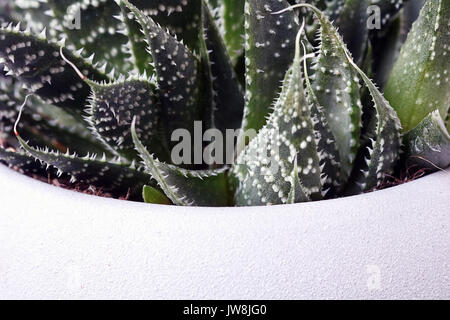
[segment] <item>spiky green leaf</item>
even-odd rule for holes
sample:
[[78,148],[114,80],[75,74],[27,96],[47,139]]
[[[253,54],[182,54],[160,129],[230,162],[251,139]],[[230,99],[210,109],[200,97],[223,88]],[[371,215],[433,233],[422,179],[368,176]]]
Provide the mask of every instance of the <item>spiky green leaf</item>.
[[221,29],[226,46],[233,63],[234,65],[242,55],[244,51],[244,38],[245,30],[244,28],[245,18],[243,14],[245,4],[245,0],[220,0],[215,2],[217,3],[211,5],[217,10],[216,15],[220,23],[219,26]]
[[205,45],[208,51],[208,62],[210,65],[210,70],[212,79],[213,101],[213,122],[215,127],[225,133],[226,129],[241,129],[244,105],[244,98],[243,93],[232,64],[214,21],[207,8],[205,6],[204,13]]
[[202,0],[186,0],[182,1],[178,0],[161,0],[157,1],[141,0],[131,0],[130,2],[145,15],[166,29],[180,41],[184,43],[192,51],[199,51],[200,45],[199,40],[199,36],[201,28],[201,12]]
[[136,159],[137,155],[131,135],[130,126],[134,117],[137,117],[137,130],[139,138],[148,147],[160,157],[167,158],[168,151],[164,149],[163,145],[166,139],[162,135],[160,128],[161,107],[158,100],[155,86],[144,78],[130,79],[127,80],[123,79],[114,83],[106,84],[100,84],[89,81],[93,94],[91,100],[90,106],[87,110],[89,116],[87,119],[95,136],[99,138],[108,148],[112,152],[119,156],[122,156],[131,160]]
[[304,202],[308,202],[310,200],[303,186],[300,181],[297,160],[296,158],[294,161],[294,167],[291,176],[291,189],[288,196],[287,202],[288,204],[292,204]]
[[297,158],[298,177],[305,193],[300,198],[304,200],[308,198],[316,200],[322,198],[323,184],[325,178],[322,174],[321,158],[318,148],[318,138],[314,129],[315,120],[312,115],[311,108],[306,96],[301,66],[300,43],[298,43],[294,61],[285,78],[281,94],[274,107],[274,111],[270,116],[266,125],[260,131],[257,137],[253,139],[241,154],[234,169],[234,173],[239,181],[239,185],[236,194],[236,204],[240,206],[254,205],[285,204],[292,200],[292,188],[296,188],[298,182],[292,173],[295,166],[293,161]]
[[246,60],[246,105],[243,126],[245,130],[252,129],[258,131],[265,125],[272,106],[279,92],[279,86],[291,64],[294,57],[295,38],[298,30],[298,23],[294,12],[288,12],[278,15],[272,14],[290,6],[286,0],[269,0],[265,1],[255,0],[246,0],[245,8],[246,26],[245,34]]
[[63,154],[57,151],[50,151],[46,149],[43,150],[29,146],[20,136],[17,136],[21,145],[28,154],[48,165],[54,167],[59,170],[59,173],[65,173],[71,176],[73,182],[77,181],[100,188],[104,191],[112,194],[115,196],[124,196],[129,194],[131,200],[141,200],[143,186],[147,184],[151,181],[151,177],[140,169],[134,168],[136,166],[124,163],[119,160],[109,160],[105,157],[99,158],[95,155],[88,155],[84,157],[80,157],[75,154]]
[[[356,64],[353,60],[342,39],[327,17],[320,12],[317,8],[309,5],[298,5],[310,8],[318,17],[321,24],[322,30],[326,30],[321,39],[325,42],[327,37],[333,40],[332,45],[329,52],[324,53],[324,57],[328,55],[334,57],[340,54],[344,56],[346,61],[339,61],[336,65],[343,65],[350,70],[353,74],[358,73],[365,85],[373,101],[373,111],[369,116],[367,132],[369,139],[366,145],[362,145],[358,154],[358,158],[365,158],[362,167],[357,165],[353,170],[349,185],[354,186],[354,182],[358,180],[359,191],[366,191],[378,186],[386,176],[392,174],[398,159],[401,142],[401,126],[400,121],[396,113],[388,102],[381,93],[376,86]],[[344,85],[355,85],[359,78],[350,77],[345,79],[338,79],[337,84],[344,84],[343,89],[350,90]],[[357,192],[352,187],[349,187],[347,193]],[[328,72],[334,71],[333,64]],[[333,125],[330,123],[331,130],[333,131]],[[360,99],[356,104],[361,105]],[[343,159],[341,156],[341,167]],[[357,164],[362,163],[357,160]]]
[[450,51],[450,0],[434,0],[426,2],[417,21],[415,22],[406,42],[401,51],[400,56],[395,65],[386,88],[385,95],[397,112],[402,122],[403,127],[406,132],[413,128],[430,113],[437,109],[440,111],[442,118],[446,118],[450,107],[450,61],[449,57]]
[[64,7],[61,6],[60,1],[55,1],[51,0],[50,5],[54,12],[55,19],[61,27],[69,43],[76,49],[83,48],[88,55],[95,54],[95,61],[110,64],[109,70],[113,67],[122,72],[127,72],[133,69],[133,66],[130,53],[126,45],[128,41],[127,37],[121,32],[125,27],[120,19],[120,9],[114,1],[108,0],[73,0]]
[[308,96],[308,101],[311,105],[311,113],[315,123],[314,128],[316,132],[316,136],[320,137],[318,144],[318,151],[321,155],[322,163],[323,167],[322,171],[327,177],[323,187],[324,190],[328,190],[327,197],[335,196],[339,191],[343,183],[341,176],[340,165],[341,167],[339,151],[334,139],[335,139],[324,113],[324,109],[319,102],[312,86],[308,74],[308,67],[305,59],[304,65],[305,79]]
[[145,41],[143,33],[141,32],[141,28],[139,24],[135,19],[133,14],[130,14],[128,9],[123,3],[119,2],[119,5],[121,9],[120,19],[122,20],[125,27],[122,31],[128,38],[128,42],[126,46],[129,48],[131,57],[134,65],[138,72],[142,74],[142,73],[147,72],[147,74],[153,74],[154,71],[152,62],[153,62],[151,54],[148,53],[147,49],[147,45]]
[[[106,152],[105,148],[90,135],[85,125],[69,115],[59,108],[45,104],[38,97],[34,97],[27,100],[27,107],[23,112],[21,120],[18,126],[24,138],[30,141],[32,145],[43,145],[55,148],[61,151],[65,151],[69,145],[71,150],[80,153],[94,152],[99,153]],[[19,110],[25,99],[25,91],[21,90],[20,83],[15,82],[10,79],[0,79],[0,132],[8,141],[10,145],[17,146],[13,130],[14,124],[19,114]]]
[[406,134],[405,133],[404,140],[405,158],[408,165],[414,164],[418,164],[422,167],[427,167],[434,170],[447,168],[450,164],[450,135],[438,110],[436,110],[430,114],[413,129]]
[[[129,2],[138,8],[142,13],[151,18],[163,28],[167,30],[185,44],[193,51],[199,51],[201,46],[199,34],[200,34],[201,18],[200,10],[201,0],[190,0],[186,1],[172,0],[155,1],[141,0],[133,0]],[[124,33],[128,36],[129,40],[128,47],[130,47],[134,63],[141,74],[146,70],[149,74],[153,72],[152,57],[147,51],[147,45],[145,42],[145,37],[142,33],[140,24],[136,22],[133,15],[129,15],[129,9],[127,9],[124,3],[117,1],[122,9],[122,17],[121,19],[126,27]]]
[[359,62],[363,59],[367,44],[368,38],[367,20],[368,18],[367,9],[369,4],[369,0],[347,0],[342,11],[336,21],[336,26],[343,38],[344,42],[351,53],[355,61]]
[[15,150],[11,148],[6,149],[0,146],[0,161],[4,161],[9,167],[15,168],[26,174],[30,174],[45,175],[51,172],[46,170],[46,166],[38,162],[23,152],[19,150]]
[[201,75],[198,74],[198,68],[199,62],[196,56],[184,45],[175,38],[166,32],[154,21],[137,8],[125,0],[121,0],[135,16],[142,28],[155,64],[155,70],[159,87],[165,127],[169,138],[176,129],[187,129],[192,131],[195,119],[199,119],[200,111],[203,108],[199,105],[199,86],[201,83]]
[[[60,56],[60,49],[59,45],[46,41],[44,33],[40,36],[35,36],[27,32],[20,31],[18,26],[14,27],[10,26],[0,29],[0,57],[5,60],[5,64],[11,74],[29,87],[30,90],[51,104],[61,107],[68,112],[77,116],[83,113],[86,100],[90,93],[90,89],[67,64]],[[71,54],[68,50],[63,50],[66,57],[77,65],[84,75],[91,79],[99,81],[107,80],[107,76],[100,72],[86,60],[78,56]]]
[[365,163],[362,167],[356,166],[353,173],[353,178],[351,184],[356,180],[361,191],[367,191],[379,186],[387,176],[392,175],[398,161],[401,145],[401,133],[402,129],[400,121],[396,113],[389,103],[375,85],[356,65],[349,56],[349,61],[359,73],[365,84],[373,100],[374,112],[370,114],[371,119],[368,121],[369,127],[366,133],[368,138],[367,144],[363,145],[359,153],[359,157],[364,157]]
[[341,181],[346,181],[350,175],[359,145],[360,130],[361,124],[361,103],[359,79],[355,70],[348,62],[346,51],[347,50],[342,38],[326,16],[316,9],[313,9],[319,20],[321,25],[321,43],[320,50],[317,62],[314,68],[316,71],[312,82],[312,86],[318,101],[319,105],[323,107],[323,111],[332,133],[340,154],[340,159],[341,171],[340,175]]
[[179,168],[175,166],[163,163],[150,154],[139,139],[136,132],[135,123],[133,121],[132,130],[133,139],[142,159],[143,159],[147,172],[156,180],[159,186],[164,192],[167,197],[176,205],[185,206],[224,206],[231,205],[228,196],[229,191],[227,173],[227,167],[219,170],[199,171],[192,171]]

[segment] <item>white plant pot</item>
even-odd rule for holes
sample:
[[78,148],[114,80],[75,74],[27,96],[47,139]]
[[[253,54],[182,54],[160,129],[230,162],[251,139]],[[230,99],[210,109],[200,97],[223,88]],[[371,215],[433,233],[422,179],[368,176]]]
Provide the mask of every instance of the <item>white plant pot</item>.
[[382,298],[429,298],[450,299],[450,176],[445,173],[438,173],[408,184],[386,190],[350,198],[287,206],[248,208],[186,208],[150,205],[93,197],[53,187],[26,177],[0,165],[0,298],[53,299],[129,298],[162,299],[225,299]]

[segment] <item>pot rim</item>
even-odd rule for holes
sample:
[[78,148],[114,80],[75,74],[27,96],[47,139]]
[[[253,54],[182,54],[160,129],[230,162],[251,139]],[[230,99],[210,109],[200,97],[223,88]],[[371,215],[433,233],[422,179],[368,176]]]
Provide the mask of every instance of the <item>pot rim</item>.
[[[0,269],[0,296],[14,298],[87,299],[123,298],[134,299],[231,299],[316,299],[386,299],[445,298],[449,296],[449,273],[450,215],[448,211],[450,179],[447,173],[437,173],[407,184],[390,189],[354,197],[285,206],[228,208],[198,208],[150,205],[93,197],[49,185],[0,166],[0,197],[2,201],[0,225],[0,256],[5,262]],[[373,289],[367,285],[373,274],[370,266],[376,266],[381,273],[381,287]]]
[[333,202],[337,204],[346,201],[353,201],[356,197],[360,197],[361,201],[365,197],[378,197],[382,198],[385,194],[392,192],[392,190],[396,190],[400,191],[405,188],[419,187],[422,184],[434,177],[439,177],[443,179],[450,179],[450,171],[436,172],[415,180],[392,187],[381,190],[374,191],[357,195],[332,199],[302,203],[267,206],[254,206],[232,207],[204,207],[196,206],[186,207],[152,204],[125,200],[121,200],[113,198],[109,198],[87,194],[73,190],[63,188],[43,182],[9,168],[3,165],[0,165],[0,174],[4,174],[6,172],[15,178],[13,179],[21,179],[25,183],[30,183],[39,184],[41,188],[47,188],[51,193],[51,190],[63,193],[67,196],[78,196],[82,198],[93,198],[102,201],[108,201],[112,204],[118,202],[127,201],[131,205],[146,208],[152,207],[165,208],[170,207],[172,213],[175,210],[185,211],[187,209],[185,208],[202,210],[207,209],[218,209],[228,211],[234,211],[251,210],[255,208],[262,210],[266,210],[269,208],[280,208],[291,207],[313,206],[326,203],[329,204]]

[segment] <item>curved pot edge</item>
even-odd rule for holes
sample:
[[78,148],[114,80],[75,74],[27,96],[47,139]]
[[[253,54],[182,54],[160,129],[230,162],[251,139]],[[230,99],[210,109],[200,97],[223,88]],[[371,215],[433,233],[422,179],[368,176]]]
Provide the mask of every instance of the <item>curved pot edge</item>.
[[83,197],[92,201],[98,200],[104,202],[110,202],[111,206],[118,203],[116,202],[125,203],[136,208],[156,208],[161,209],[170,207],[172,212],[176,211],[185,212],[187,208],[199,211],[208,211],[212,209],[219,211],[253,211],[255,208],[262,211],[271,210],[269,211],[277,210],[272,208],[296,208],[300,209],[302,206],[309,207],[319,205],[326,203],[331,206],[334,203],[341,203],[344,201],[354,201],[358,198],[361,200],[368,197],[374,197],[383,198],[384,196],[393,192],[400,192],[417,188],[422,190],[421,186],[432,180],[439,181],[443,183],[448,182],[450,187],[450,172],[437,172],[413,181],[389,188],[359,195],[334,199],[305,203],[301,203],[289,205],[279,205],[275,206],[259,207],[187,207],[182,208],[176,206],[158,205],[150,204],[106,198],[86,194],[54,186],[37,180],[6,167],[0,164],[0,177],[3,176],[0,180],[0,190],[7,187],[13,181],[16,186],[22,184],[31,186],[42,192],[57,193],[58,195],[70,198],[73,197],[81,200]]
[[448,210],[450,180],[447,175],[440,173],[392,189],[350,198],[287,206],[238,208],[192,208],[168,206],[154,206],[94,197],[59,189],[0,168],[0,298],[25,299],[309,299],[381,299],[450,298],[450,214]]

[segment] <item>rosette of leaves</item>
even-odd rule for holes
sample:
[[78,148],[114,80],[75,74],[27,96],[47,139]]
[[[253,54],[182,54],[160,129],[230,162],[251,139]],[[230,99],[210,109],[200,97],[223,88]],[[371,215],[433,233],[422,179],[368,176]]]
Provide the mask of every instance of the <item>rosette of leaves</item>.
[[[448,165],[448,133],[444,123],[448,113],[448,80],[444,76],[449,61],[442,58],[448,50],[448,4],[444,1],[427,1],[397,60],[398,51],[405,40],[403,32],[409,30],[421,7],[404,0],[306,0],[165,0],[151,1],[129,0],[83,0],[11,1],[0,12],[0,63],[6,71],[1,75],[0,113],[2,129],[0,159],[27,173],[65,175],[76,181],[97,187],[116,196],[130,195],[131,199],[163,204],[207,206],[283,204],[325,199],[368,191],[378,187],[399,164],[403,133],[400,120],[408,132],[404,137],[406,156],[426,159],[440,168]],[[225,138],[227,130],[252,129],[258,134],[245,145],[239,139],[235,164],[221,167],[216,163],[177,166],[172,163],[172,153],[176,144],[171,138],[181,128],[196,136],[194,123],[202,123],[202,133],[221,133]],[[409,85],[423,100],[433,94],[433,106],[426,111],[423,103],[401,104],[403,89]],[[211,145],[192,145],[192,153],[182,155],[192,160],[207,151],[220,149],[212,141]],[[401,79],[410,54],[422,65],[410,74],[408,82]],[[381,13],[378,30],[372,30],[367,24],[374,3]],[[421,76],[427,74],[436,82],[438,66],[442,86],[433,89]],[[407,118],[420,109],[419,124],[411,130]],[[419,50],[410,44],[418,41],[423,32],[423,43]],[[386,100],[379,88],[384,88],[388,79]],[[14,126],[23,106],[23,111],[15,131]]]
[[[68,174],[72,180],[92,185],[116,196],[130,194],[131,199],[141,199],[143,186],[155,193],[160,193],[159,199],[167,199],[162,188],[171,183],[170,179],[161,186],[154,172],[142,164],[131,135],[131,124],[134,118],[137,139],[160,161],[170,162],[171,136],[173,131],[181,128],[193,132],[194,121],[203,121],[203,130],[214,129],[222,131],[240,128],[244,104],[243,91],[235,73],[234,67],[216,20],[216,13],[202,0],[169,1],[140,1],[10,1],[7,11],[2,12],[5,21],[0,32],[0,55],[6,78],[2,79],[1,121],[3,141],[0,157],[11,165],[29,173],[55,168],[58,174]],[[171,202],[178,204],[230,205],[226,169],[190,171],[173,167],[175,172],[198,183],[206,202],[193,201],[189,197],[182,203],[171,197]],[[26,94],[31,92],[35,95],[27,101],[17,129],[18,140],[14,141],[14,124]],[[15,22],[30,21],[25,26]],[[202,185],[211,180],[212,187]],[[205,169],[205,165],[201,165],[193,169]]]

